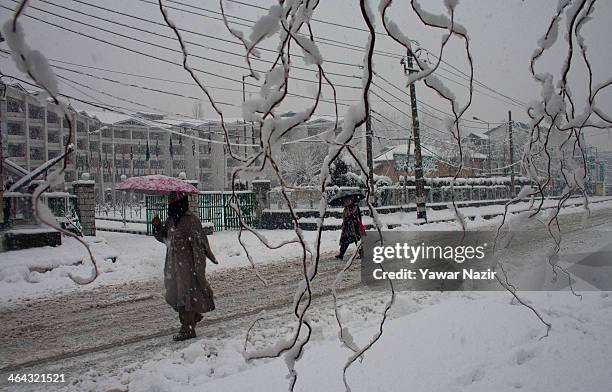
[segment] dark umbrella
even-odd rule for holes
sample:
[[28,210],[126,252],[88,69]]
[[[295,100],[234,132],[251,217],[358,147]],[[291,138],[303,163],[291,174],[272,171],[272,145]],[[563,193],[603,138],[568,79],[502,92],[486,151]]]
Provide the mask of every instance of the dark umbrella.
[[350,198],[356,203],[365,198],[365,195],[358,190],[341,190],[332,197],[328,203],[329,206],[336,207],[344,206],[343,201],[346,198]]

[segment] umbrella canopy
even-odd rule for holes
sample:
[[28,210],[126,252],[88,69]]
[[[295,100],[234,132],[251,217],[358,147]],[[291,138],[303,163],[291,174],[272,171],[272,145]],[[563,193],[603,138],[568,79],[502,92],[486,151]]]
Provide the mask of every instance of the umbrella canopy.
[[187,181],[177,178],[161,175],[147,175],[149,176],[132,177],[123,181],[116,186],[116,190],[130,191],[148,194],[163,194],[186,193],[198,193],[198,189]]
[[352,190],[341,190],[337,193],[331,199],[328,203],[330,206],[335,207],[343,206],[343,200],[346,198],[350,198],[356,203],[365,198],[365,195],[358,190],[350,189]]

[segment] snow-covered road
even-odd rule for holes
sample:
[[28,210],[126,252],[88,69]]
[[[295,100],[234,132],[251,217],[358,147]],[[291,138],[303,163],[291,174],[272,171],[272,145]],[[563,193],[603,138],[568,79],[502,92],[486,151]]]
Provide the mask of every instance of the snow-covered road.
[[[106,386],[119,381],[119,375],[136,371],[148,361],[188,349],[193,343],[171,343],[168,335],[175,331],[178,325],[176,314],[165,304],[162,295],[162,282],[158,279],[79,290],[63,295],[6,306],[0,309],[3,333],[0,337],[1,356],[0,386],[5,386],[7,375],[12,372],[27,373],[65,373],[75,389],[98,390],[96,380],[104,380]],[[207,315],[198,332],[202,342],[230,339],[236,343],[262,310],[266,310],[266,319],[273,320],[274,332],[267,336],[267,344],[286,332],[282,325],[291,318],[289,304],[301,275],[301,263],[297,260],[260,265],[261,274],[269,280],[269,287],[264,287],[248,266],[212,271],[210,280],[216,294],[217,310]],[[602,235],[609,240],[612,217],[612,207],[594,209],[587,225],[590,229],[584,230],[582,210],[560,216],[564,234],[563,250],[595,249],[602,244]],[[346,275],[341,285],[344,289],[342,306],[363,313],[363,307],[368,308],[369,320],[359,324],[359,328],[366,328],[376,322],[380,308],[387,294],[383,292],[372,292],[361,286],[358,266],[354,266]],[[329,294],[333,280],[343,265],[327,255],[321,263],[314,290],[317,295],[324,294],[316,302],[313,318],[323,320],[321,329],[334,330],[333,320],[329,315],[331,308]],[[430,293],[410,294],[410,301],[400,301],[395,311],[402,315],[413,311],[419,301],[434,304],[447,297],[442,294]],[[520,259],[546,249],[548,234],[543,231],[520,248],[514,259]],[[241,358],[233,358],[235,371],[239,371]],[[37,390],[35,385],[21,385],[22,390]],[[86,372],[90,367],[95,368],[94,372]]]

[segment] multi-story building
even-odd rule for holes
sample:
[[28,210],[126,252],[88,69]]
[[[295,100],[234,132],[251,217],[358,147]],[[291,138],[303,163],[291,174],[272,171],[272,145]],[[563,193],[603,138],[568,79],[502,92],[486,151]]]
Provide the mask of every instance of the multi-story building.
[[[227,188],[231,185],[231,172],[241,162],[231,157],[224,141],[224,133],[219,121],[169,117],[153,113],[121,114],[109,111],[78,111],[69,106],[68,111],[75,133],[73,140],[76,152],[70,156],[65,178],[69,184],[86,171],[96,182],[97,196],[108,193],[114,194],[114,187],[123,175],[132,176],[151,174],[161,174],[176,176],[181,172],[186,172],[188,178],[198,180],[200,189],[207,190]],[[68,139],[70,128],[62,110],[38,92],[28,91],[18,84],[2,84],[3,97],[0,107],[2,138],[3,165],[11,169],[4,179],[5,183],[11,183],[24,173],[34,170],[45,162],[61,154]],[[259,129],[236,119],[225,122],[230,138],[231,149],[234,156],[248,156],[256,149]]]
[[[78,111],[69,106],[68,112],[75,131],[74,143],[76,152],[70,156],[65,178],[68,184],[87,172],[96,183],[96,197],[100,200],[115,197],[115,186],[124,175],[128,177],[151,174],[178,176],[180,172],[185,172],[188,178],[198,181],[200,190],[231,189],[232,171],[243,163],[234,157],[247,157],[259,150],[259,130],[257,126],[238,119],[225,119],[225,127],[229,136],[231,155],[225,142],[225,133],[219,120],[201,120],[166,116],[162,114],[140,112],[133,114],[123,114],[111,111]],[[4,176],[4,183],[14,181],[25,173],[34,170],[48,160],[62,153],[70,131],[64,112],[39,92],[29,91],[18,84],[1,84],[5,99],[1,100],[0,111],[2,138],[3,165],[10,169],[11,174]],[[292,131],[290,137],[284,137],[282,142],[315,135],[333,127],[333,122],[317,119]],[[249,179],[244,175],[239,180],[244,183]],[[265,177],[268,170],[260,175]]]
[[[62,110],[38,92],[28,91],[18,84],[11,85],[1,84],[0,89],[2,96],[0,102],[0,117],[2,133],[2,149],[3,165],[22,168],[11,173],[18,173],[22,171],[31,171],[48,160],[60,155],[69,136],[70,128]],[[69,116],[77,131],[82,134],[86,132],[84,115],[78,113],[69,107]],[[74,157],[69,160],[66,172],[66,180],[70,182],[76,179],[76,167]],[[4,179],[4,181],[14,181],[10,173]],[[83,147],[82,142],[77,144],[77,148]]]

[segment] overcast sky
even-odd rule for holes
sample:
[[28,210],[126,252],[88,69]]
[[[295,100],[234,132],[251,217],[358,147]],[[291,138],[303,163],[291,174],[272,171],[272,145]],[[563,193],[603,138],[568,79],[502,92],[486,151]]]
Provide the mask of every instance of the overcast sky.
[[[165,25],[154,0],[32,0],[26,14],[39,19],[23,18],[28,42],[51,59],[150,77],[168,79],[171,83],[51,61],[56,65],[101,77],[192,97],[184,98],[106,81],[82,74],[57,69],[57,73],[70,81],[62,81],[61,92],[86,100],[120,107],[127,111],[155,111],[191,115],[195,99],[202,99],[206,117],[215,118],[214,111],[180,65],[179,44]],[[465,118],[476,117],[493,124],[505,121],[510,109],[514,120],[526,121],[525,109],[497,93],[524,102],[539,98],[540,87],[530,76],[528,64],[538,38],[544,33],[558,0],[461,0],[457,8],[456,20],[467,28],[475,67],[475,78],[488,87],[477,86],[472,105]],[[236,42],[218,19],[219,5],[217,0],[165,2],[166,6],[186,10],[169,9],[170,16],[182,31],[189,44],[189,64],[208,73],[198,74],[205,85],[210,86],[215,99],[224,103],[221,107],[227,117],[239,117],[242,98],[242,76],[247,73],[244,59],[230,53],[243,54],[242,46],[219,40],[214,37]],[[348,104],[359,98],[360,80],[363,55],[359,48],[363,48],[367,36],[357,0],[321,0],[314,18],[355,27],[351,29],[316,22],[312,24],[319,46],[327,61],[324,66],[335,84],[342,103]],[[410,112],[404,74],[398,58],[404,54],[402,48],[387,37],[376,35],[375,71],[394,86],[377,77],[372,92],[385,99],[388,104],[375,95],[371,96],[376,111],[401,124],[407,123],[406,116],[399,111]],[[612,1],[596,2],[594,18],[584,30],[596,83],[610,77],[612,60],[610,48]],[[422,47],[438,54],[441,36],[439,31],[424,27],[416,17],[408,1],[394,0],[390,15],[407,36],[418,41]],[[446,63],[438,74],[463,104],[467,98],[467,80],[458,70],[468,72],[463,42],[453,37],[443,56]],[[447,102],[441,100],[421,83],[417,83],[417,96],[425,103],[418,106],[426,127],[441,127],[434,117],[450,110]],[[554,48],[538,65],[538,71],[558,75],[567,47],[566,41],[560,38]],[[316,75],[311,71],[294,69],[292,75],[302,80],[291,80],[290,92],[313,97]],[[226,13],[240,18],[233,21],[249,25],[266,11],[226,1]],[[583,102],[586,93],[587,81],[584,64],[575,60],[571,82],[573,94]],[[608,131],[594,130],[588,140],[605,150],[612,150],[612,138]],[[286,110],[303,110],[312,100],[291,97],[282,108]],[[612,95],[609,90],[599,95],[598,106],[609,114],[612,107]],[[445,13],[442,0],[420,1],[432,13]],[[0,67],[5,74],[19,75],[10,59],[0,56]],[[316,114],[330,117],[335,112],[332,104],[322,103]],[[272,0],[246,1],[251,4],[265,6],[273,4]],[[16,3],[11,0],[0,0],[1,6],[13,9]],[[263,47],[274,48],[279,37],[275,35]],[[266,62],[254,61],[255,68],[261,70],[270,66]],[[84,36],[84,34],[127,48],[123,49]],[[10,10],[1,8],[3,22],[11,16]],[[294,57],[294,66],[312,69]],[[263,60],[268,61],[274,58],[271,52],[263,52]],[[487,124],[473,122],[466,124],[487,129]],[[325,87],[324,98],[331,99],[331,89]],[[258,88],[247,85],[247,96]],[[89,108],[73,100],[73,107]],[[123,15],[90,6],[106,7]],[[381,19],[378,15],[377,30],[382,31]],[[333,40],[332,45],[324,44],[321,39]],[[248,28],[238,24],[236,28],[249,32]],[[130,18],[129,14],[152,22]],[[133,28],[150,30],[154,35]],[[144,53],[164,60],[146,57]],[[341,114],[347,108],[339,106]],[[386,128],[398,128],[388,123]],[[63,29],[43,22],[60,25]],[[338,47],[350,45],[352,49]]]

